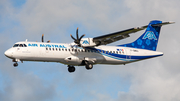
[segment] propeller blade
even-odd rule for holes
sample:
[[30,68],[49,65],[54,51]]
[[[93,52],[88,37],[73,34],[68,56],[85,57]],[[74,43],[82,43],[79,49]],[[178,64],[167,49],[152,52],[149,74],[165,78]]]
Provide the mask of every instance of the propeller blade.
[[84,33],[80,38],[79,40],[81,41],[81,40],[85,35]]
[[82,47],[81,46],[80,42],[81,40],[85,35],[86,34],[82,35],[79,39],[78,31],[78,27],[77,26],[76,35],[77,39],[75,39],[70,33],[71,38],[74,40],[74,44],[75,42],[78,46]]
[[70,34],[71,38],[75,41],[77,40]]
[[77,40],[79,40],[78,32],[78,28],[77,27],[76,34]]
[[44,34],[42,34],[42,42],[44,42]]

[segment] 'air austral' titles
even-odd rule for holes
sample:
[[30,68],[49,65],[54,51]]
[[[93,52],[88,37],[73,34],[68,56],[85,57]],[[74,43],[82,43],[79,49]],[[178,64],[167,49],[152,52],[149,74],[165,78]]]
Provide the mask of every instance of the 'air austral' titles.
[[55,48],[68,48],[63,45],[57,45],[45,44],[40,44],[40,46],[37,45],[39,44],[30,44],[29,42],[28,46],[33,47],[45,47],[52,48],[50,47]]

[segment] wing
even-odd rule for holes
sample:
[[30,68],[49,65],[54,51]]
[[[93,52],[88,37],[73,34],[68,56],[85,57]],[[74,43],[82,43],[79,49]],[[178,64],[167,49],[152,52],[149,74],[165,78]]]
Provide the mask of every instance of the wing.
[[143,30],[149,26],[147,25],[145,26],[132,28],[125,30],[113,33],[108,34],[106,35],[95,37],[93,38],[93,42],[94,42],[98,45],[96,46],[110,44],[111,43],[119,40],[124,39],[128,37],[130,37],[130,35],[129,34],[137,32]]
[[[95,37],[94,36],[93,41],[96,45],[96,46],[109,44],[116,41],[127,38],[127,37],[131,37],[130,36],[129,34],[137,32],[143,30],[148,27],[148,25],[145,26],[132,28],[125,30],[109,34],[97,37]],[[162,22],[164,23],[156,24],[151,24],[150,26],[160,26],[169,24],[173,24],[175,22]]]

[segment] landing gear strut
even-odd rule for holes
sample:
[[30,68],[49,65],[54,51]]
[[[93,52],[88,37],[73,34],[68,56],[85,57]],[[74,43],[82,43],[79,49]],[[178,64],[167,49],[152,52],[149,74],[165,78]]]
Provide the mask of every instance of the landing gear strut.
[[15,67],[19,66],[18,65],[18,63],[16,62],[12,65]]
[[68,71],[71,73],[75,71],[75,67],[71,65],[68,65]]

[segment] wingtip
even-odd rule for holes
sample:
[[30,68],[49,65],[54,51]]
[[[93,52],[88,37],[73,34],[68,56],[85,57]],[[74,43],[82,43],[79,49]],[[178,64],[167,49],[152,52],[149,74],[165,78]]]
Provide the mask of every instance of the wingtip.
[[169,22],[170,24],[174,24],[176,22]]

